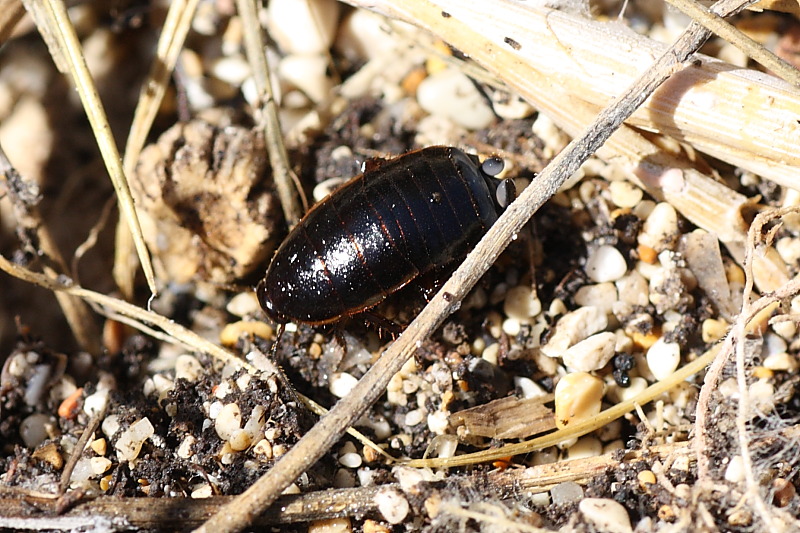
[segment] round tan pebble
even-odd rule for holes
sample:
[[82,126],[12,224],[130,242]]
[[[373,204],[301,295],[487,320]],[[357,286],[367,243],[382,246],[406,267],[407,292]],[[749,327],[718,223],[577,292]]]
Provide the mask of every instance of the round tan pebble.
[[274,334],[273,328],[264,322],[258,321],[247,321],[246,320],[232,323],[225,326],[220,333],[220,342],[226,346],[234,346],[242,335],[246,334],[263,338],[268,339],[272,338]]
[[343,517],[339,518],[334,518],[315,521],[310,523],[307,529],[308,533],[348,533],[352,531],[352,524],[349,517]]
[[600,531],[611,533],[631,533],[632,529],[629,516],[626,509],[619,503],[612,499],[600,498],[586,498],[581,500],[578,507],[580,511],[586,520],[594,525]]
[[627,181],[615,181],[609,184],[609,188],[612,202],[616,205],[623,208],[634,208],[642,199],[643,195],[643,191]]
[[666,522],[673,522],[676,517],[674,509],[669,505],[664,504],[660,507],[657,513],[658,518]]
[[702,340],[707,343],[715,342],[723,337],[727,333],[728,323],[723,319],[718,319],[710,318],[703,321],[701,329]]
[[265,439],[261,439],[254,445],[253,452],[258,455],[263,456],[263,459],[267,460],[271,459],[273,455],[271,443]]
[[579,438],[577,442],[567,449],[567,458],[571,460],[574,459],[586,458],[599,456],[602,452],[602,444],[598,438],[591,436],[585,436]]
[[740,508],[732,513],[728,517],[728,522],[730,526],[737,527],[746,527],[752,525],[752,512],[747,509]]
[[363,528],[363,533],[390,533],[391,529],[387,526],[377,521],[370,519],[364,521]]
[[424,507],[427,515],[432,519],[437,517],[441,509],[442,499],[439,493],[434,493],[426,499],[424,503]]
[[784,478],[777,478],[772,482],[773,498],[773,503],[779,507],[786,507],[796,495],[796,488],[791,482]]
[[798,366],[797,360],[792,356],[785,352],[772,354],[765,358],[763,362],[764,367],[773,371],[789,371],[791,372],[797,370]]
[[90,445],[91,449],[96,453],[101,456],[106,454],[107,450],[107,442],[105,438],[100,438],[93,441]]
[[575,372],[562,377],[555,389],[555,406],[556,424],[558,428],[564,428],[597,415],[600,411],[604,388],[602,380],[586,372]]
[[104,457],[94,457],[90,459],[90,465],[92,470],[95,475],[100,475],[106,472],[112,466],[112,462],[108,459]]
[[522,285],[510,289],[506,294],[504,302],[504,312],[508,317],[526,321],[540,313],[542,309],[540,300],[534,295],[530,286]]
[[235,429],[232,433],[229,439],[230,446],[233,451],[242,451],[248,448],[252,441],[251,437],[248,432],[242,429]]
[[651,485],[656,483],[656,476],[652,471],[648,470],[643,470],[637,474],[637,478],[642,488],[647,488],[647,485]]
[[774,377],[774,372],[770,369],[763,366],[757,366],[752,369],[752,377],[759,379],[770,379]]

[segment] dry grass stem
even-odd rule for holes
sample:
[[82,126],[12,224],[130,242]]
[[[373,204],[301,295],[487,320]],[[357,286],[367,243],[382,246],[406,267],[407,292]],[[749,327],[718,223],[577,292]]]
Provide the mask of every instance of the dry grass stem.
[[154,272],[142,234],[131,193],[121,163],[121,159],[102,104],[82,53],[80,43],[62,0],[46,0],[42,3],[30,1],[25,2],[26,7],[33,16],[41,33],[47,43],[54,60],[62,72],[70,72],[85,110],[116,193],[122,215],[125,219],[132,233],[135,247],[151,292],[155,294],[157,290]]
[[278,112],[272,88],[262,32],[257,13],[256,3],[252,0],[237,0],[237,8],[243,20],[245,44],[248,59],[253,69],[255,82],[261,108],[256,111],[256,122],[259,129],[263,130],[273,176],[285,217],[290,229],[300,220],[303,212],[297,198],[295,187],[299,181],[292,171],[283,141],[283,135],[278,118]]
[[[154,60],[149,73],[142,86],[127,140],[123,162],[123,168],[126,176],[132,176],[140,153],[162,102],[179,55],[191,26],[191,22],[199,0],[181,0],[171,2],[158,43]],[[120,218],[117,226],[113,275],[116,283],[124,296],[130,300],[133,296],[133,288],[137,263],[135,259],[135,242],[125,219]]]

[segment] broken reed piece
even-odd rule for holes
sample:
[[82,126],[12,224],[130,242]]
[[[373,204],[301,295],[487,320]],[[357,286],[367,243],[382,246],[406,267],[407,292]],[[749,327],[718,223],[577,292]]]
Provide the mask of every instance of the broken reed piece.
[[[481,7],[473,1],[458,3],[442,0],[435,3],[421,3],[404,0],[382,0],[367,6],[358,1],[350,0],[351,4],[372,9],[382,14],[421,26],[467,55],[548,116],[569,135],[578,136],[602,108],[592,100],[608,101],[613,93],[609,85],[609,78],[619,92],[628,85],[638,71],[650,64],[652,54],[666,46],[636,34],[616,23],[601,23],[570,14],[502,0],[494,4],[492,13],[482,13]],[[668,153],[632,127],[623,124],[597,153],[603,159],[617,163],[626,171],[626,176],[656,199],[669,202],[686,218],[703,229],[718,236],[737,260],[741,263],[747,227],[744,215],[753,208],[752,201],[694,168],[687,158]],[[729,92],[730,105],[738,103],[731,98],[743,89],[742,83],[753,83],[750,109],[763,109],[771,114],[771,104],[780,99],[782,107],[794,109],[794,116],[800,115],[800,91],[775,78],[758,75],[772,81],[767,85],[748,81],[750,70],[729,68],[717,79],[693,90]],[[790,279],[781,260],[775,257],[760,258],[755,274],[756,284],[763,291],[773,290]],[[709,123],[707,113],[701,120],[683,107],[692,103],[689,99],[671,110],[683,118],[669,121],[688,133],[718,128],[716,121]],[[796,172],[797,166],[782,155],[774,162],[780,172],[764,173],[764,177],[777,180]],[[634,115],[638,121],[651,115],[650,106],[666,93],[660,89]],[[685,80],[708,67],[702,64],[676,74]],[[766,115],[754,123],[778,135]],[[728,151],[748,154],[748,149],[734,141]],[[524,40],[515,36],[523,26],[531,32]],[[791,140],[792,132],[784,132],[784,146],[788,136],[791,146],[796,146],[799,139]],[[583,62],[598,63],[586,71]],[[513,47],[504,40],[514,34]],[[657,131],[656,122],[650,122],[648,129]],[[725,84],[739,84],[736,92]],[[741,112],[730,120],[743,120]],[[561,60],[555,60],[548,54],[556,54]],[[595,75],[601,68],[605,76]],[[799,159],[790,149],[792,159]]]
[[[602,108],[624,91],[668,46],[636,33],[621,23],[594,21],[578,15],[525,3],[497,0],[488,11],[480,1],[441,0],[423,5],[397,0],[370,2],[371,9],[422,25],[508,83],[538,108],[537,93],[565,91],[569,98]],[[699,63],[678,73],[662,86],[626,123],[643,129],[668,135],[713,156],[786,186],[797,187],[796,173],[800,160],[796,147],[800,144],[800,90],[775,77],[698,54]],[[536,91],[523,91],[511,81],[521,77],[536,87]],[[482,42],[477,43],[465,31],[479,34]],[[496,58],[510,53],[511,61]]]

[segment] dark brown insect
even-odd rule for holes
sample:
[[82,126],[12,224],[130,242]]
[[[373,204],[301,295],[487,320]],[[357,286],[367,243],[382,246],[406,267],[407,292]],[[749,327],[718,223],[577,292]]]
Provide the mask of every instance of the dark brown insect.
[[503,169],[501,160],[491,157],[481,165],[475,157],[451,147],[429,147],[393,159],[368,162],[363,174],[352,179],[312,208],[290,233],[276,252],[264,278],[257,287],[259,302],[268,315],[279,324],[293,321],[316,325],[327,324],[368,310],[422,274],[444,267],[463,257],[482,237],[514,195],[513,183],[492,178]]

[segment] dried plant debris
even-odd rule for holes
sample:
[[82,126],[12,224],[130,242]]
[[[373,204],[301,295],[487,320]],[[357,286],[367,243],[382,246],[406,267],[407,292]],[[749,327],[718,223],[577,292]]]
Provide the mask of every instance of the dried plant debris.
[[[306,471],[262,520],[284,530],[344,531],[531,531],[792,530],[800,517],[796,453],[799,400],[797,317],[800,291],[791,281],[800,267],[800,194],[788,184],[722,163],[652,132],[652,143],[731,195],[717,200],[736,223],[724,239],[671,202],[668,175],[643,183],[618,159],[593,157],[539,212],[439,330],[390,381],[383,396],[354,426],[369,442],[348,435]],[[166,530],[198,526],[230,496],[243,493],[320,419],[303,397],[328,407],[349,394],[393,338],[359,315],[327,328],[290,323],[279,340],[250,289],[235,295],[221,291],[222,284],[257,282],[285,231],[264,145],[261,105],[243,43],[243,25],[231,2],[200,3],[158,117],[130,182],[162,291],[152,308],[242,357],[225,363],[121,324],[119,316],[106,317],[102,356],[79,352],[36,302],[40,293],[0,276],[0,360],[0,528],[67,529],[56,517],[90,516],[111,530]],[[519,191],[570,141],[555,123],[449,46],[414,27],[327,0],[269,2],[262,14],[284,140],[304,194],[315,203],[360,171],[365,161],[435,144],[454,145],[483,157],[499,155]],[[19,172],[42,190],[44,219],[67,257],[89,234],[109,193],[90,133],[37,37],[23,32],[0,50],[0,143]],[[78,4],[71,12],[98,78],[114,129],[122,132],[147,65],[130,62],[134,51],[153,49],[168,3],[156,2],[104,10],[102,5]],[[443,458],[489,450],[580,426],[657,384],[670,385],[651,402],[578,437],[463,468],[410,468],[406,459]],[[372,313],[408,325],[456,262],[394,293]],[[797,23],[772,13],[748,13],[731,20],[790,59]],[[669,41],[680,24],[671,10],[641,2],[627,7],[626,20],[642,34]],[[80,281],[95,287],[112,287],[113,230],[97,228],[97,247],[80,264]],[[7,197],[0,199],[2,253],[35,270],[50,260],[19,253],[12,207]],[[675,381],[675,372],[713,351],[718,361],[706,375]],[[745,68],[748,60],[729,45],[713,40],[704,51]],[[757,212],[783,207],[747,241],[743,233]],[[127,521],[112,524],[106,501],[113,501]],[[134,497],[148,497],[150,517],[133,507]],[[176,522],[164,500],[181,508],[186,523]],[[133,91],[105,90],[133,77]],[[516,51],[521,42],[510,37],[505,46]]]
[[228,282],[244,277],[272,255],[279,231],[281,215],[272,187],[263,141],[255,131],[239,126],[208,123],[200,118],[186,123],[179,123],[162,134],[158,141],[142,150],[132,184],[139,201],[141,222],[146,241],[158,260],[159,275],[163,280],[183,284],[195,279]]

